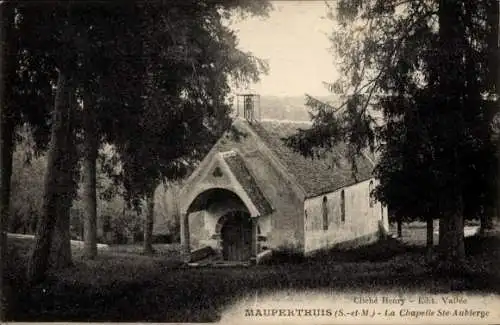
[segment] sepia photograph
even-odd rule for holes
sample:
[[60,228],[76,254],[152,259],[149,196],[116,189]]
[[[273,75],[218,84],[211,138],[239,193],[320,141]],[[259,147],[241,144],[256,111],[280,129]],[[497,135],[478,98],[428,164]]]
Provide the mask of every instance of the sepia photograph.
[[0,0],[0,322],[127,323],[356,324],[500,324],[500,68],[500,0],[108,0]]

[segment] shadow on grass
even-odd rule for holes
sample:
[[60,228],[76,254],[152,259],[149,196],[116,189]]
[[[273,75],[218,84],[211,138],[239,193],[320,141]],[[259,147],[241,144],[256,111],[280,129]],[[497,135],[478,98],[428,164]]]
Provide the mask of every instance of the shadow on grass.
[[384,262],[398,255],[409,253],[413,254],[418,253],[420,254],[425,253],[425,247],[405,244],[396,239],[390,237],[371,244],[349,249],[347,248],[335,248],[319,251],[308,257],[302,255],[290,250],[284,250],[273,254],[273,258],[266,265],[297,264],[310,263],[308,264],[321,263],[352,262]]
[[314,259],[326,259],[339,262],[381,262],[386,261],[398,255],[408,253],[423,253],[426,249],[421,247],[412,245],[406,245],[395,239],[390,237],[374,243],[349,250],[350,249],[333,249],[315,256]]

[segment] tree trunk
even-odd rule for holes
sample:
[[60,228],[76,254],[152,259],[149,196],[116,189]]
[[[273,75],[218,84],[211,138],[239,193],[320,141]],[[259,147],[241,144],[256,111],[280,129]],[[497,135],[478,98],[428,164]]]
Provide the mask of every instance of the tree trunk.
[[440,216],[439,223],[439,251],[441,252],[444,240],[444,234],[446,233],[448,224],[445,219],[445,216]]
[[154,207],[155,189],[150,190],[147,196],[147,210],[144,227],[144,254],[148,255],[152,255],[154,252],[152,244],[152,238],[154,222]]
[[[490,48],[489,55],[489,79],[491,83],[491,87],[494,91],[494,95],[496,95],[496,107],[497,109],[500,101],[500,32],[499,34],[500,26],[500,2],[494,1],[492,10],[488,10],[488,23],[491,27],[491,35],[489,35],[488,46]],[[497,222],[500,222],[500,180],[497,179],[494,185],[494,192],[493,196],[495,204],[493,209],[495,210],[492,215],[492,219],[496,219]],[[492,166],[494,175],[500,175],[500,159],[497,158],[496,165]],[[498,141],[496,151],[498,157],[500,157],[500,141]],[[497,110],[496,114],[499,114]]]
[[[71,204],[68,205],[67,202],[60,202],[61,206],[59,209],[59,213],[57,216],[54,235],[53,244],[51,251],[50,259],[52,267],[56,269],[60,269],[68,267],[72,265],[71,243],[70,232],[70,212]],[[65,200],[69,200],[71,203],[71,198],[65,198]]]
[[463,229],[464,225],[463,218],[459,211],[455,211],[454,213],[450,215],[447,219],[444,219],[447,229],[443,234],[442,238],[442,242],[440,242],[440,249],[442,253],[442,261],[452,264],[460,264],[464,262],[465,258],[464,233]]
[[[461,9],[455,0],[439,0],[439,54],[438,59],[439,79],[438,88],[443,122],[450,131],[440,138],[441,153],[450,163],[446,165],[444,174],[449,176],[446,181],[443,210],[440,221],[440,250],[441,256],[440,260],[446,267],[455,270],[464,263],[465,256],[464,239],[463,198],[461,176],[460,154],[458,146],[464,137],[464,105],[460,98],[460,94],[463,93],[465,87],[463,74],[457,74],[450,78],[449,69],[456,64],[462,64],[463,55],[464,34],[458,29],[461,25],[459,15]],[[459,68],[456,73],[461,73]]]
[[402,238],[402,218],[403,217],[399,216],[397,218],[397,234],[398,238]]
[[500,65],[498,61],[499,59],[499,49],[500,37],[499,30],[500,20],[499,18],[500,2],[496,1],[491,1],[492,7],[493,8],[489,8],[487,15],[487,23],[489,28],[491,32],[488,36],[488,63],[489,67],[488,72],[488,86],[497,96],[500,95],[500,79]]
[[[497,100],[496,105],[500,102],[500,62],[499,64],[500,58],[500,1],[496,7],[496,12],[497,22],[495,31],[497,35],[496,58],[493,62],[496,62],[496,81],[495,86]],[[495,201],[496,203],[495,207],[496,211],[496,221],[500,223],[500,179],[497,178]],[[500,159],[497,158],[496,175],[500,175]],[[497,153],[500,157],[500,140],[497,145]]]
[[4,261],[8,259],[7,235],[9,220],[11,187],[12,165],[13,151],[14,147],[13,136],[15,126],[15,122],[12,116],[6,112],[10,108],[0,104],[2,108],[1,114],[0,129],[1,138],[0,143],[1,146],[0,151],[0,169],[1,173],[0,178],[0,260],[0,322],[4,320],[7,304],[8,303],[3,290],[6,286],[3,280]]
[[77,189],[76,173],[78,164],[78,158],[76,152],[74,132],[74,110],[76,109],[75,90],[73,83],[69,82],[67,86],[66,101],[65,110],[66,108],[66,122],[63,128],[64,138],[62,151],[64,157],[62,167],[63,178],[62,181],[64,185],[57,200],[58,208],[58,212],[56,220],[56,232],[54,237],[51,260],[53,268],[64,268],[72,265],[70,223],[70,216],[73,199],[76,195]]
[[492,229],[492,218],[495,212],[494,213],[494,208],[493,203],[489,204],[488,204],[482,212],[480,216],[480,234],[483,235],[487,232],[485,231]]
[[98,151],[98,143],[95,125],[95,120],[93,112],[94,108],[89,93],[84,93],[84,146],[83,169],[83,203],[84,207],[83,211],[84,215],[84,247],[85,257],[89,259],[95,259],[97,255],[97,210],[96,187],[96,163]]
[[[45,184],[42,213],[38,221],[37,228],[35,234],[35,241],[28,265],[28,278],[30,282],[35,283],[43,280],[49,265],[49,259],[51,251],[56,220],[59,216],[63,215],[61,202],[64,198],[67,188],[66,171],[68,162],[65,150],[67,146],[66,143],[67,132],[65,128],[68,124],[69,112],[67,104],[68,88],[68,79],[65,71],[60,70],[58,74],[58,79],[51,131],[51,137],[48,150],[47,168],[45,176]],[[65,222],[57,226],[63,227]]]
[[[500,101],[500,66],[499,62],[500,58],[500,13],[499,15],[500,7],[500,1],[497,7],[497,17],[498,21],[496,31],[497,35],[497,39],[496,64],[496,95],[497,99],[496,106]],[[496,221],[500,223],[500,181],[497,177],[497,183],[495,196],[496,200],[495,199],[496,205],[495,207],[496,211]],[[497,163],[496,170],[497,175],[500,175],[500,159],[497,159]],[[500,156],[500,140],[497,144],[496,152]]]
[[432,214],[431,216],[427,216],[426,223],[426,244],[427,256],[428,260],[432,260],[434,241],[434,220]]
[[461,266],[465,260],[464,229],[464,222],[462,204],[462,199],[460,195],[457,195],[456,202],[454,202],[454,209],[450,209],[450,213],[442,217],[440,221],[440,244],[439,242],[441,256],[440,261],[448,268],[456,269],[456,268]]
[[[491,1],[492,7],[488,8],[487,15],[487,23],[490,30],[488,37],[488,69],[487,82],[488,88],[491,92],[490,100],[497,100],[496,108],[494,113],[497,113],[498,99],[494,98],[499,94],[500,89],[499,84],[500,73],[499,56],[499,15],[499,10],[500,2],[494,1]],[[496,206],[498,205],[496,192],[499,181],[496,181],[497,165],[493,160],[488,169],[488,198],[486,206],[483,210],[480,219],[480,233],[481,235],[485,234],[485,231],[492,228],[493,224],[492,222],[496,212]],[[491,133],[489,127],[485,127],[484,141],[491,141]],[[487,126],[491,125],[492,121],[490,119],[486,120]],[[490,117],[494,119],[494,114]]]
[[15,5],[5,1],[0,7],[0,14],[2,21],[0,34],[1,48],[0,56],[2,59],[0,63],[0,281],[0,322],[4,321],[9,301],[7,291],[7,283],[4,282],[4,268],[8,258],[7,235],[7,228],[9,220],[12,166],[12,158],[14,146],[14,132],[16,121],[14,105],[12,96],[13,85],[17,70],[17,57],[18,47],[17,36],[13,28],[15,15],[14,9]]

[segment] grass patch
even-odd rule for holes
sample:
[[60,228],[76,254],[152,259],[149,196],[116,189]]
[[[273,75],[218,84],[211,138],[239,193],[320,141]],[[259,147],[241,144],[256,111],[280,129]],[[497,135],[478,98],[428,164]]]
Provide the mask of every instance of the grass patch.
[[322,260],[334,263],[343,262],[379,262],[386,261],[398,255],[408,253],[419,253],[424,251],[425,248],[413,245],[404,244],[400,241],[390,237],[371,244],[361,246],[353,249],[335,248],[314,255],[311,260],[316,261]]
[[[393,290],[408,292],[424,291],[434,293],[455,291],[500,292],[499,269],[500,239],[496,237],[471,237],[466,239],[468,273],[458,275],[434,274],[425,261],[423,246],[405,244],[393,238],[352,250],[332,250],[310,258],[298,260],[292,255],[283,255],[280,263],[244,268],[186,268],[180,265],[175,246],[159,247],[153,257],[140,255],[140,246],[117,246],[101,252],[97,260],[87,261],[78,256],[79,252],[75,252],[74,266],[65,270],[51,271],[49,277],[44,283],[32,288],[19,287],[14,302],[9,311],[9,319],[15,321],[62,321],[195,322],[207,322],[218,321],[225,308],[240,298],[282,291],[297,290],[373,291],[377,292]],[[23,252],[31,245],[22,242],[9,240],[9,244],[17,250],[17,259],[14,264],[22,267],[25,262]]]

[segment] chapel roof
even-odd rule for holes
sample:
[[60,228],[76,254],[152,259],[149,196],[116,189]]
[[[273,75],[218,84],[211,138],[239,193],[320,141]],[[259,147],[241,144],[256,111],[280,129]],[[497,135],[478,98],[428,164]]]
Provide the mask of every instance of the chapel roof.
[[272,212],[272,208],[269,202],[261,191],[254,178],[251,174],[246,165],[243,159],[239,154],[235,153],[230,155],[224,155],[223,158],[240,184],[253,202],[258,210],[262,215],[266,215]]
[[267,120],[267,121],[256,122],[249,124],[251,128],[266,145],[275,155],[291,176],[295,178],[299,186],[303,188],[308,198],[335,191],[343,187],[349,186],[366,180],[372,177],[374,163],[366,154],[359,155],[356,160],[356,164],[357,170],[353,170],[351,165],[346,158],[346,148],[345,144],[340,144],[333,148],[331,152],[326,157],[320,158],[314,158],[306,157],[289,147],[284,142],[285,138],[295,133],[300,129],[306,129],[311,127],[311,123],[304,122],[280,121]]

